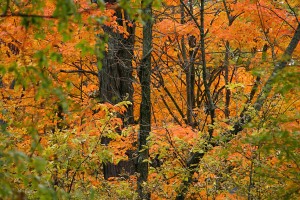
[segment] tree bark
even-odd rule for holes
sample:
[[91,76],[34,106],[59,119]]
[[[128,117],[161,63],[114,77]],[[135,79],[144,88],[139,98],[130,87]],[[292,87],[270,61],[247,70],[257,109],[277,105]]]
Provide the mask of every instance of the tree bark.
[[147,192],[144,187],[147,182],[148,176],[148,162],[145,160],[149,159],[149,153],[147,139],[151,130],[151,100],[150,96],[151,92],[150,88],[151,66],[152,39],[152,1],[142,1],[142,13],[144,13],[143,39],[143,56],[140,67],[139,72],[139,78],[141,83],[142,91],[142,100],[140,108],[140,127],[138,141],[138,158],[137,162],[138,182],[138,192],[140,199],[150,199],[150,193]]
[[[186,123],[194,127],[195,125],[193,118],[194,118],[193,111],[194,106],[195,108],[195,97],[194,93],[195,79],[195,70],[194,63],[196,52],[195,48],[196,44],[196,38],[192,35],[187,36],[189,47],[188,49],[186,47],[185,41],[185,37],[182,37],[181,42],[181,48],[183,59],[183,68],[185,72],[186,78],[186,101],[187,107],[186,114],[187,112],[186,119]],[[180,11],[181,15],[181,19],[180,21],[183,25],[186,21],[185,17],[185,13],[184,11],[187,7],[184,2],[181,2]],[[193,1],[191,0],[188,1],[189,6],[189,10],[190,14],[193,14],[193,5],[192,7]],[[187,54],[187,50],[188,50],[189,54]]]
[[[225,82],[225,86],[228,86],[229,82],[229,56],[230,50],[229,41],[226,41],[225,48],[224,68],[225,72],[224,78]],[[229,88],[227,87],[225,87],[225,107],[224,111],[225,115],[225,118],[228,119],[230,118],[230,109],[229,111],[230,100],[231,92]]]
[[[108,51],[104,52],[104,56],[102,60],[102,67],[99,72],[100,92],[100,97],[103,102],[108,102],[114,104],[118,103],[124,100],[127,100],[133,102],[133,88],[132,83],[133,79],[132,74],[133,69],[132,68],[133,53],[134,41],[135,34],[134,27],[128,25],[128,23],[122,23],[125,21],[130,21],[128,14],[124,11],[120,9],[116,10],[116,14],[118,25],[123,26],[125,25],[127,30],[129,34],[128,38],[125,38],[124,35],[114,30],[110,27],[105,26],[104,29],[108,36]],[[133,113],[133,106],[129,105],[127,111],[123,117],[124,124],[131,124],[134,122]]]
[[[116,12],[117,21],[118,25],[123,27],[129,34],[127,38],[125,35],[114,30],[110,27],[104,26],[103,28],[108,37],[108,50],[104,52],[104,56],[101,60],[102,66],[99,71],[98,74],[100,85],[100,98],[102,102],[107,102],[112,104],[116,104],[125,100],[133,102],[133,87],[132,83],[133,79],[132,74],[133,69],[132,68],[133,52],[135,32],[134,26],[128,26],[130,18],[126,11],[121,9],[117,9]],[[133,160],[129,158],[133,155],[128,155],[129,159],[128,161],[121,161],[116,165],[112,163],[103,163],[103,168],[104,178],[115,177],[120,176],[120,174],[124,174],[133,175],[135,171],[135,166]],[[132,124],[134,123],[133,110],[133,105],[129,105],[124,115],[120,115],[124,125]],[[105,137],[101,138],[101,144],[108,145],[110,139]]]

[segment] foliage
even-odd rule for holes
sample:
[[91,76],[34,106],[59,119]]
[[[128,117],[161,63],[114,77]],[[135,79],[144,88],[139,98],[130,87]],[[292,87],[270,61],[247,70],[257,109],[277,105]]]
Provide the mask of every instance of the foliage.
[[[175,199],[181,192],[189,199],[296,199],[300,194],[299,117],[300,108],[299,93],[299,63],[300,49],[298,44],[291,56],[284,54],[299,25],[299,4],[297,0],[281,1],[261,1],[243,0],[205,1],[205,9],[201,11],[201,1],[185,0],[153,1],[153,47],[150,52],[152,59],[151,90],[151,133],[142,151],[149,150],[151,156],[143,161],[149,164],[149,180],[143,183],[143,189],[151,193],[151,199]],[[145,59],[142,54],[142,28],[150,17],[141,12],[142,4],[138,1],[97,1],[93,3],[84,0],[16,1],[0,0],[0,157],[0,199],[138,199],[137,187],[138,174],[125,174],[105,180],[103,174],[103,166],[108,163],[117,164],[121,161],[131,160],[135,161],[139,139],[139,126],[135,124],[125,126],[122,120],[128,106],[134,105],[134,117],[137,122],[140,118],[139,108],[142,100],[139,76],[140,65]],[[135,42],[133,68],[134,102],[123,101],[115,105],[102,101],[99,90],[103,53],[108,50],[108,36],[105,28],[109,27],[125,38],[129,36],[126,23],[135,27]],[[268,94],[263,93],[272,71],[282,62],[287,62],[286,67],[280,71],[272,82],[272,91]],[[116,18],[115,13],[120,8],[131,16],[131,22]],[[268,95],[261,108],[257,109],[256,101],[260,95]],[[199,162],[189,167],[189,162],[195,154],[203,155]],[[237,122],[249,119],[240,130],[234,134]],[[102,143],[103,137],[111,140],[107,146]],[[128,155],[129,151],[134,152],[131,159]],[[204,27],[199,23],[203,19]],[[123,20],[122,26],[117,20]],[[144,1],[145,5],[151,1]]]

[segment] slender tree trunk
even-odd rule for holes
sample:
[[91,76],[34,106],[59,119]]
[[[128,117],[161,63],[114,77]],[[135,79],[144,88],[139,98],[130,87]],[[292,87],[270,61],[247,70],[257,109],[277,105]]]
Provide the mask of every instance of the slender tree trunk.
[[142,1],[142,13],[144,13],[143,40],[143,56],[141,64],[139,71],[139,78],[141,83],[142,91],[142,100],[140,108],[140,128],[138,140],[138,158],[137,162],[138,182],[138,192],[140,199],[150,199],[150,195],[146,190],[145,192],[144,184],[147,183],[148,175],[148,162],[144,161],[149,158],[149,151],[147,145],[147,139],[151,130],[151,101],[150,96],[151,92],[150,88],[151,64],[152,40],[152,1]]
[[0,74],[0,88],[4,87],[3,86],[2,76]]
[[[190,66],[188,62],[187,54],[186,50],[187,50],[185,43],[185,37],[183,36],[181,40],[181,49],[183,60],[183,67],[186,77],[186,105],[187,103],[186,110],[186,116],[187,120],[186,123],[191,125],[193,120],[192,115],[192,99],[190,91],[191,89],[191,70]],[[183,2],[182,2],[180,7],[181,19],[180,21],[182,25],[183,24],[185,23],[185,15]]]
[[[196,126],[195,121],[196,121],[195,117],[193,113],[193,109],[195,108],[195,68],[194,63],[198,48],[196,48],[196,38],[194,35],[190,35],[188,36],[189,52],[189,64],[188,73],[190,85],[187,91],[189,96],[188,101],[190,105],[189,105],[191,109],[190,114],[192,117],[191,124],[194,128],[195,124]],[[193,0],[190,0],[188,1],[189,5],[189,9],[191,14],[193,14]]]
[[[193,110],[195,102],[194,92],[195,76],[195,71],[193,62],[194,60],[194,51],[190,49],[195,48],[195,37],[191,35],[192,36],[188,36],[189,50],[189,58],[188,60],[187,50],[185,42],[185,37],[182,37],[181,41],[181,45],[183,60],[183,68],[185,72],[186,78],[186,94],[187,100],[186,98],[187,106],[187,111],[186,109],[187,117],[187,124],[194,126],[193,119]],[[184,11],[185,7],[184,2],[181,2],[181,24],[185,24],[185,13]],[[192,0],[188,0],[190,1],[188,2],[190,6],[189,8],[191,13],[193,13],[192,4]]]
[[[203,82],[205,90],[205,94],[207,101],[207,109],[209,113],[211,120],[211,124],[213,125],[215,118],[215,106],[212,97],[210,89],[209,78],[207,77],[209,72],[208,72],[206,64],[206,60],[205,41],[204,22],[204,13],[205,1],[203,0],[201,0],[200,15],[200,31],[201,49],[202,69],[202,74]],[[212,138],[213,130],[212,128],[209,128],[209,135],[210,139]]]
[[[228,86],[229,82],[229,56],[230,50],[229,41],[226,41],[225,48],[224,68],[225,72],[224,78],[225,80],[225,85]],[[230,98],[231,92],[229,88],[227,87],[225,87],[225,109],[224,111],[226,120],[227,119],[229,119],[230,115],[229,104],[230,106]]]

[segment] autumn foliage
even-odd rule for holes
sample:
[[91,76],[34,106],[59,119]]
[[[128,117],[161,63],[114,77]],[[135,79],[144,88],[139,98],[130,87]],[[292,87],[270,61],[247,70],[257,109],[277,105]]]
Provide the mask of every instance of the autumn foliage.
[[[135,170],[140,151],[149,150],[149,157],[142,161],[149,164],[148,181],[142,183],[144,191],[151,195],[151,199],[297,199],[300,194],[299,118],[300,114],[299,88],[300,36],[300,3],[296,0],[275,1],[271,0],[229,0],[215,1],[177,0],[153,1],[153,17],[140,12],[146,1],[113,1],[59,0],[8,1],[0,0],[0,195],[1,199],[139,199],[137,180],[140,174],[130,172],[121,166],[128,166]],[[109,101],[101,98],[101,71],[105,66],[105,57],[113,54],[112,40],[128,42],[129,37],[133,37],[132,73],[129,82],[135,91],[122,97],[116,96]],[[153,25],[151,59],[151,133],[143,150],[137,151],[140,135],[140,107],[142,99],[140,68],[143,61],[143,27],[147,19],[152,19]],[[106,166],[119,167],[117,177],[104,177]],[[133,107],[133,122],[128,122],[127,109]],[[123,59],[113,58],[122,67]],[[111,83],[120,88],[116,77]],[[115,42],[118,49],[126,45]],[[116,70],[118,76],[122,77],[122,72]],[[134,36],[129,32],[134,29]]]

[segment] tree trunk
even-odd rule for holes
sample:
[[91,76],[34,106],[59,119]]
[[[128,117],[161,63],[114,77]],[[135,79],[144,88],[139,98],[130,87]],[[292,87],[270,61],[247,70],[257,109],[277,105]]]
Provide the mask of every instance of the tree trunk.
[[[104,56],[102,60],[102,67],[99,72],[100,92],[100,97],[103,102],[108,102],[114,104],[118,103],[124,100],[133,101],[133,91],[132,80],[133,82],[132,71],[133,71],[132,66],[134,39],[135,34],[134,31],[134,27],[130,26],[129,27],[127,23],[123,23],[123,21],[130,21],[128,14],[124,11],[119,8],[116,12],[117,21],[120,26],[125,26],[129,34],[128,38],[125,38],[124,35],[116,31],[112,30],[112,28],[105,26],[104,29],[108,36],[108,51],[104,52]],[[123,122],[126,124],[131,124],[134,122],[133,113],[133,107],[134,106],[130,105],[127,110],[127,111],[123,117]]]
[[[225,47],[225,51],[224,66],[225,73],[224,77],[225,85],[228,86],[229,82],[229,58],[230,50],[229,41],[226,41]],[[230,118],[230,109],[229,111],[230,100],[231,92],[229,88],[227,87],[226,86],[225,93],[225,108],[224,112],[225,114],[225,118],[228,119]]]
[[[116,12],[117,21],[118,25],[123,26],[130,35],[126,38],[122,34],[117,31],[115,31],[110,27],[104,26],[104,30],[108,37],[108,50],[104,52],[104,55],[102,60],[102,65],[98,73],[100,85],[100,98],[102,102],[107,102],[113,104],[115,104],[125,100],[133,102],[133,90],[132,79],[133,81],[132,72],[132,65],[134,41],[135,33],[134,26],[128,26],[130,19],[125,10],[117,9]],[[107,179],[111,177],[121,176],[121,174],[133,175],[135,171],[135,166],[131,157],[132,152],[128,154],[129,160],[120,162],[116,165],[109,163],[103,164],[103,168],[104,178]],[[125,114],[121,116],[124,125],[132,124],[134,123],[133,110],[133,105],[129,105]],[[110,138],[103,137],[101,140],[101,144],[108,145]]]
[[149,151],[147,145],[147,139],[151,130],[151,101],[150,96],[151,92],[150,88],[151,62],[152,40],[152,1],[147,1],[147,5],[143,0],[142,3],[142,13],[144,13],[143,40],[143,56],[139,72],[139,78],[141,83],[142,91],[142,100],[140,108],[140,128],[138,140],[138,158],[137,162],[138,182],[138,192],[140,199],[150,199],[150,195],[145,189],[143,184],[147,182],[148,174],[148,162],[144,160],[149,159]]

